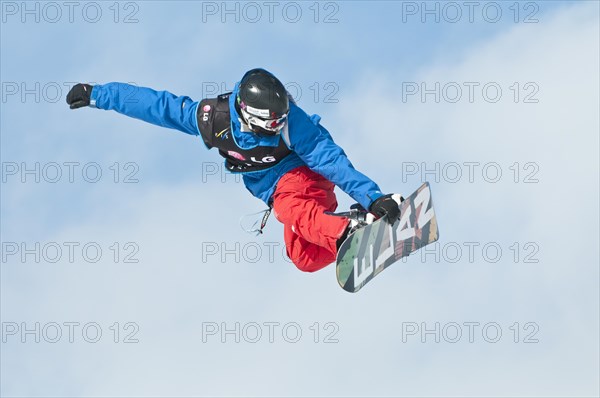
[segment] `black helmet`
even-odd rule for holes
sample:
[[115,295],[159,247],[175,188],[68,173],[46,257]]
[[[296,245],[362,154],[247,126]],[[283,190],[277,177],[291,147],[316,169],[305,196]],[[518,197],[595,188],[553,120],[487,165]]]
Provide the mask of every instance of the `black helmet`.
[[289,101],[287,91],[281,82],[273,75],[269,72],[263,69],[257,68],[249,71],[245,74],[240,82],[238,94],[236,100],[236,108],[244,121],[254,132],[263,134],[272,135],[278,134],[284,126],[289,112]]

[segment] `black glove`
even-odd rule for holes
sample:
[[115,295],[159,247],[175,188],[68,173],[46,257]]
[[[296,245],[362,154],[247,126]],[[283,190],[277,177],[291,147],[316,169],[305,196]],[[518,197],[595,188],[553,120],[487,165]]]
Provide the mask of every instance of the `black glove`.
[[[388,216],[387,220],[391,225],[398,219],[400,215],[400,211],[398,202],[392,198],[392,194],[388,194],[381,197],[374,201],[371,205],[369,211],[374,214],[379,218],[384,216],[384,214]],[[400,201],[404,200],[401,196]]]
[[92,85],[79,83],[72,87],[66,97],[66,102],[70,105],[70,109],[75,109],[86,106],[90,106],[90,98],[93,87]]

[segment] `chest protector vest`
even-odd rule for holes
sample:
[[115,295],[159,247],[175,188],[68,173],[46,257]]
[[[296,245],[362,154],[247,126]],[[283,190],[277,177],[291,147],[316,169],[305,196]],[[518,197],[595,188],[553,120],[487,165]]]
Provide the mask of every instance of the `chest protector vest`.
[[267,169],[278,163],[291,153],[280,136],[278,147],[260,146],[250,149],[242,149],[235,143],[231,129],[231,122],[229,106],[229,98],[232,93],[225,93],[213,99],[205,99],[200,102],[197,113],[197,119],[202,138],[208,148],[216,147],[219,151],[220,155],[226,159],[226,168],[232,172],[247,172]]

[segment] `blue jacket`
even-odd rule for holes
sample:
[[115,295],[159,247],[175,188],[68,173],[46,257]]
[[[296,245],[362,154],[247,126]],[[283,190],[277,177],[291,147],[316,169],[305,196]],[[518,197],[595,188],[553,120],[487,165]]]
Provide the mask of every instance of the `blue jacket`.
[[[269,204],[277,183],[281,176],[292,169],[305,165],[327,178],[367,209],[373,201],[383,195],[376,183],[355,169],[342,149],[336,145],[328,131],[319,124],[320,116],[316,115],[309,116],[295,104],[291,102],[288,126],[288,138],[285,143],[293,152],[271,168],[263,170],[243,173],[243,180],[247,189],[256,197]],[[91,96],[91,106],[106,110],[112,110],[156,125],[179,130],[191,135],[200,136],[197,121],[198,103],[186,96],[177,96],[166,91],[156,91],[152,89],[121,83],[109,83],[102,85],[94,85]],[[234,102],[239,86],[239,82],[230,97],[231,131],[237,145],[244,149],[249,149],[259,146],[277,146],[282,136],[264,137],[248,132],[241,132],[241,123],[235,110]]]

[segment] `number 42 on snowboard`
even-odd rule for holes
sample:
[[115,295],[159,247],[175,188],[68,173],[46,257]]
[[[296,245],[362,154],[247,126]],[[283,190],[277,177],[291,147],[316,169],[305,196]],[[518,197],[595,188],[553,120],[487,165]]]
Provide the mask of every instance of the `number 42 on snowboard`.
[[392,226],[388,223],[385,217],[359,229],[345,240],[340,247],[337,257],[336,270],[338,282],[343,289],[350,292],[356,292],[383,270],[398,260],[427,245],[434,242],[438,239],[438,228],[432,201],[429,183],[426,182],[415,192],[403,201],[400,205],[400,218]]

